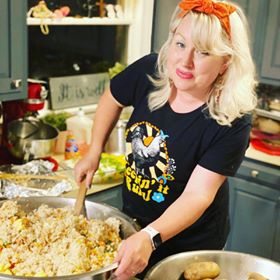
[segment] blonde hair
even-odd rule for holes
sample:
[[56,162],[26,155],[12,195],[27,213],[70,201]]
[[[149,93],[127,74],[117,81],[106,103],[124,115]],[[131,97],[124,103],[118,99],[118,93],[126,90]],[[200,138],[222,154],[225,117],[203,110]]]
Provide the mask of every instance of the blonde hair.
[[[255,69],[249,45],[248,30],[247,20],[239,6],[235,5],[237,9],[230,17],[231,36],[230,38],[221,25],[218,18],[214,15],[207,15],[203,13],[189,11],[186,16],[190,16],[192,20],[192,37],[194,45],[198,50],[219,56],[228,56],[229,58],[227,71],[222,76],[218,76],[214,83],[212,88],[208,95],[207,106],[210,117],[214,119],[221,125],[230,125],[236,119],[253,110],[257,103],[255,88],[257,83],[255,79]],[[157,72],[155,77],[148,76],[153,85],[155,86],[155,90],[149,94],[148,99],[149,109],[152,111],[158,109],[168,102],[171,92],[171,85],[167,69],[167,54],[173,38],[174,34],[182,19],[178,16],[181,11],[179,7],[176,7],[170,22],[168,38],[160,50],[157,62]]]

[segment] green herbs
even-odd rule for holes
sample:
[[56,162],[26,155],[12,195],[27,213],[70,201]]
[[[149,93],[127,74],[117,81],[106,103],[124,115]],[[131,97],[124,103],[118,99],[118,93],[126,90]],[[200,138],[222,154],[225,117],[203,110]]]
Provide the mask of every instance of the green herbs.
[[73,115],[67,112],[61,112],[59,113],[51,113],[42,118],[43,121],[48,124],[56,128],[60,131],[65,131],[66,129],[66,119],[72,116]]

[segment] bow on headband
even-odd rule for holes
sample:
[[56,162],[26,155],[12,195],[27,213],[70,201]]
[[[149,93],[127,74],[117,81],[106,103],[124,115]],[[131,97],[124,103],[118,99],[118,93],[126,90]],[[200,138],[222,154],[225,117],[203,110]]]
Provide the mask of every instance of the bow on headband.
[[179,16],[182,17],[189,11],[191,10],[207,14],[212,14],[216,16],[219,20],[222,26],[230,37],[230,26],[229,15],[235,11],[236,9],[235,7],[229,4],[220,2],[214,2],[211,0],[182,0],[179,4],[179,6],[182,11]]

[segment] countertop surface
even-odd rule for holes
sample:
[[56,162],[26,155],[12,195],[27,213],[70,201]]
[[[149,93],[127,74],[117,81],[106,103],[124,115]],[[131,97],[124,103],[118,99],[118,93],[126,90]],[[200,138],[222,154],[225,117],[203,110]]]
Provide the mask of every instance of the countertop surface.
[[280,156],[273,155],[267,154],[263,152],[257,150],[250,145],[246,152],[245,157],[248,158],[256,160],[262,162],[277,166],[280,166]]
[[[60,168],[57,172],[57,174],[65,175],[71,183],[73,188],[73,190],[69,192],[65,193],[60,196],[64,197],[68,197],[72,198],[77,196],[78,191],[78,187],[79,188],[74,179],[74,176],[73,169],[64,170]],[[121,180],[114,180],[116,181],[111,181],[107,183],[93,183],[90,189],[88,189],[86,196],[96,193],[109,189],[118,185],[123,181]],[[53,155],[53,158],[57,160],[58,163],[64,161],[64,155],[62,154],[55,154],[57,155]]]
[[[269,164],[276,167],[276,168],[280,166],[280,156],[270,155],[255,149],[250,145],[246,152],[245,157],[249,159],[252,159],[261,163],[263,162],[264,163]],[[121,180],[117,180],[119,181],[115,181],[107,183],[103,183],[93,184],[91,188],[87,191],[87,195],[89,195],[103,191],[114,187],[118,185],[123,181]],[[76,197],[78,189],[78,187],[74,180],[73,171],[74,170],[68,170],[64,171],[57,171],[60,172],[66,172],[67,177],[71,181],[73,188],[73,190],[62,195],[64,197]],[[8,155],[6,149],[1,148],[3,149],[0,149],[0,157],[3,161],[5,159],[4,155]],[[52,156],[58,161],[58,163],[64,160],[64,155],[59,154],[61,155],[56,155]],[[0,162],[0,164],[14,163],[17,164],[17,162],[13,162],[5,161],[4,162]]]
[[[280,166],[280,156],[276,156],[267,154],[262,152],[255,149],[250,145],[246,152],[245,157],[251,159],[258,161],[261,163],[263,162],[275,166],[275,167]],[[91,188],[87,191],[87,195],[89,195],[112,188],[121,183],[121,180],[117,181],[104,184],[93,184]],[[78,189],[78,187],[74,181],[74,179],[71,179],[73,184],[73,190],[69,192],[62,195],[64,197],[76,197]],[[73,178],[73,174],[70,173],[73,171],[69,171],[70,178]],[[58,159],[62,159],[64,157],[60,156],[59,155]]]

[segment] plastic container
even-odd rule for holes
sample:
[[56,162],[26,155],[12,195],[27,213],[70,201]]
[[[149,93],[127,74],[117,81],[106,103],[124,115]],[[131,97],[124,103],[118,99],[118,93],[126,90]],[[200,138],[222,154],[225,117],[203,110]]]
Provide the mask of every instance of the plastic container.
[[91,119],[85,115],[83,110],[80,107],[78,114],[75,116],[66,119],[66,122],[67,130],[72,132],[73,135],[78,145],[86,144],[90,144],[91,138],[91,132],[93,123],[92,119]]
[[79,150],[75,137],[72,133],[72,131],[69,131],[66,139],[65,148],[65,160],[67,160],[80,157],[80,153]]

